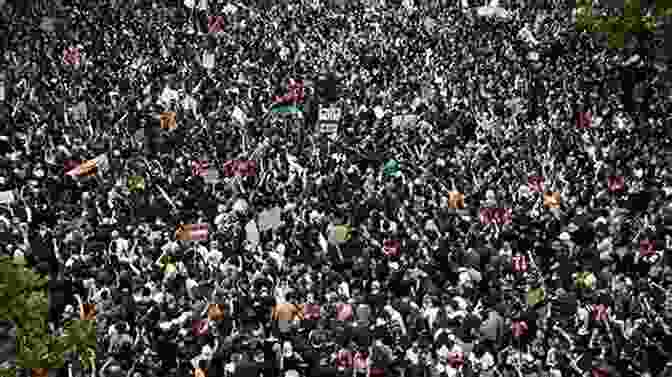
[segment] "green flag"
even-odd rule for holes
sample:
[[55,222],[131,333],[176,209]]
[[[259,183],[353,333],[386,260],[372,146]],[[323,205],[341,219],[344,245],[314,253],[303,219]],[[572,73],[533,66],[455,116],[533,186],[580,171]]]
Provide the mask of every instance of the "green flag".
[[397,177],[401,176],[401,172],[400,170],[399,163],[395,160],[389,160],[384,166],[383,171],[386,176],[390,176]]
[[302,117],[303,117],[303,110],[302,106],[293,105],[279,104],[275,104],[277,105],[273,105],[271,109],[271,113],[276,114],[281,114],[296,115]]

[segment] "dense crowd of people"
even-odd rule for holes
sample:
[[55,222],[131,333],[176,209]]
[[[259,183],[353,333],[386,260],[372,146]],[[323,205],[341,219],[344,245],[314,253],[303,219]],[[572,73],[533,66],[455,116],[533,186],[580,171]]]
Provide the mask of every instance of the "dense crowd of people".
[[[670,254],[670,83],[666,67],[654,63],[656,46],[629,39],[623,49],[606,48],[595,35],[575,31],[567,4],[500,4],[507,12],[484,16],[467,3],[322,1],[248,3],[212,1],[6,1],[0,7],[3,60],[0,81],[0,248],[5,255],[24,256],[32,268],[50,276],[50,324],[55,332],[84,303],[93,304],[99,333],[95,373],[101,376],[356,376],[452,376],[553,377],[672,376],[672,258]],[[255,174],[234,178],[226,163],[253,159]],[[321,109],[336,109],[338,128],[322,128]],[[184,232],[178,241],[174,230],[183,224],[207,224]],[[502,208],[506,216],[478,216],[484,208]],[[208,176],[192,168],[192,161],[207,161]],[[68,367],[73,374],[85,373],[75,359]],[[165,125],[165,112],[175,112],[174,124]],[[275,111],[283,101],[292,106]]]

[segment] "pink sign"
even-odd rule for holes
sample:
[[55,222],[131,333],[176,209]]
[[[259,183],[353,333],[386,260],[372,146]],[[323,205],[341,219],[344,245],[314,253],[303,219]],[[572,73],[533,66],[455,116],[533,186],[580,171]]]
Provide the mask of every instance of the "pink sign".
[[255,161],[251,160],[230,160],[225,163],[223,168],[225,176],[229,177],[236,176],[241,176],[248,177],[257,175],[257,165]]
[[202,161],[192,161],[192,175],[197,176],[206,176],[209,165],[210,164],[206,161],[200,160]]
[[611,192],[623,191],[624,187],[624,177],[622,176],[612,176],[608,177],[608,187]]
[[224,22],[224,17],[222,16],[209,16],[208,19],[208,32],[211,33],[216,33],[223,32]]
[[288,94],[281,96],[276,96],[273,98],[273,102],[280,103],[299,103],[303,102],[305,94],[303,81],[299,80],[290,79],[288,84],[287,89]]
[[527,256],[523,255],[514,255],[513,257],[512,255],[512,260],[513,270],[516,272],[526,272],[528,268]]
[[601,304],[597,305],[592,305],[592,312],[594,320],[599,321],[607,320],[608,319],[608,315],[607,311],[608,309],[605,305]]
[[352,368],[353,364],[353,355],[351,351],[343,350],[341,350],[337,353],[335,363],[336,361],[336,367],[340,369],[348,369]]
[[207,320],[194,320],[192,323],[192,332],[194,336],[204,336],[208,334],[208,324]]
[[368,353],[364,352],[356,352],[353,358],[353,366],[355,369],[364,370],[367,368],[368,364]]
[[512,328],[512,332],[515,337],[519,337],[524,335],[527,331],[528,330],[528,326],[526,322],[524,321],[513,321],[511,326]]
[[457,368],[461,367],[464,363],[464,354],[461,352],[449,352],[447,356],[449,365],[453,368]]
[[353,310],[351,305],[346,303],[340,303],[336,305],[336,319],[340,321],[344,321],[351,320],[353,316]]
[[400,249],[400,242],[397,240],[385,240],[383,243],[383,253],[387,256],[395,256],[399,255]]
[[499,224],[507,224],[511,222],[512,216],[512,209],[508,208],[482,208],[479,215],[480,221],[484,224],[488,224],[492,223]]
[[528,186],[531,192],[544,192],[544,178],[540,176],[530,176],[528,179]]
[[589,112],[578,112],[577,115],[576,119],[577,123],[577,128],[583,129],[584,128],[590,128],[591,126],[591,113]]
[[73,65],[78,65],[80,62],[80,52],[79,48],[75,47],[71,47],[66,49],[63,51],[63,62],[64,64]]
[[305,304],[304,307],[304,319],[307,320],[316,320],[320,319],[320,306],[315,304]]
[[640,254],[643,258],[644,257],[650,256],[655,254],[655,244],[653,241],[649,240],[641,240],[640,243]]

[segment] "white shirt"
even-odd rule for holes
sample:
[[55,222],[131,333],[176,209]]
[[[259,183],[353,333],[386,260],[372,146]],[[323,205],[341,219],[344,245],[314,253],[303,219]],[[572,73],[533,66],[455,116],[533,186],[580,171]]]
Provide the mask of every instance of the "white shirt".
[[220,251],[216,250],[212,250],[208,252],[206,256],[206,260],[210,263],[214,264],[218,264],[221,260],[223,258],[223,254]]
[[488,352],[485,352],[480,359],[481,369],[485,370],[489,369],[495,365],[495,361],[493,355]]
[[160,102],[165,104],[168,105],[173,101],[177,101],[179,98],[179,92],[168,87],[165,87],[161,94],[160,98]]
[[350,297],[350,293],[349,286],[347,282],[342,282],[338,287],[338,292],[349,298]]
[[179,246],[177,242],[175,241],[170,241],[161,247],[162,252],[170,251],[172,252],[177,250]]
[[190,278],[189,278],[185,280],[185,285],[187,289],[187,290],[191,290],[198,286],[198,283],[194,280]]
[[276,262],[278,268],[280,268],[284,263],[284,256],[278,253],[273,251],[274,252],[269,252],[268,255],[270,257]]
[[410,361],[411,363],[415,365],[419,364],[419,355],[411,348],[409,348],[406,353],[406,359]]
[[524,41],[533,45],[535,45],[539,44],[539,43],[534,36],[530,30],[525,25],[518,33],[518,37],[524,40]]
[[423,310],[423,317],[427,319],[431,327],[434,323],[435,322],[438,315],[439,309],[438,307],[428,307]]
[[207,69],[211,69],[214,68],[215,64],[215,54],[213,53],[204,52],[203,55],[202,59],[202,63],[203,67]]
[[158,292],[152,296],[152,300],[156,302],[157,303],[162,303],[165,297],[165,296],[162,292]]

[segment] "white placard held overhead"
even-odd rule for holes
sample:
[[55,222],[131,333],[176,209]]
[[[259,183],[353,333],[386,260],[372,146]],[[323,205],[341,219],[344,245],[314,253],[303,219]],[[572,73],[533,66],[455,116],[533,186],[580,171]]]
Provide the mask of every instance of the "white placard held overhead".
[[318,118],[320,130],[321,133],[329,135],[329,137],[333,138],[337,136],[340,121],[342,116],[342,110],[337,107],[333,107],[323,108],[321,107],[319,111],[319,116]]
[[11,191],[6,191],[0,192],[0,204],[9,204],[13,203],[16,199],[14,192],[10,190]]
[[214,69],[215,65],[215,57],[214,53],[212,53],[204,52],[203,54],[202,63],[204,68],[209,69]]

